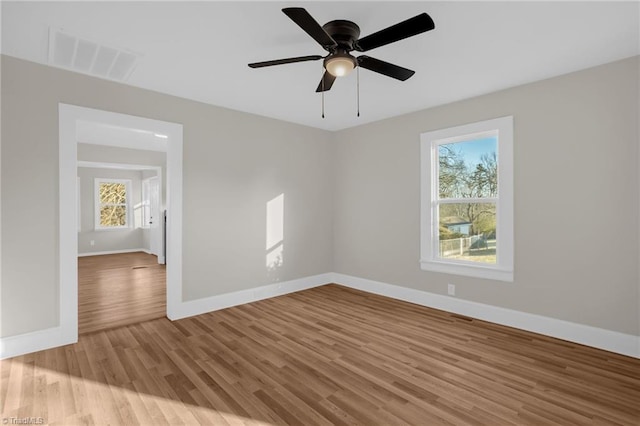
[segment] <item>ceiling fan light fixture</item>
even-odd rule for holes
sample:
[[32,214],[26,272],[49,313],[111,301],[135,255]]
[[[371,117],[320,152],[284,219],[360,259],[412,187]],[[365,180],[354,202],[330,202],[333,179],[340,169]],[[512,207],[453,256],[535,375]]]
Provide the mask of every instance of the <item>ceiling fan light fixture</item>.
[[324,66],[327,71],[328,72],[335,77],[340,77],[348,75],[356,66],[356,59],[348,54],[335,54],[325,59]]
[[[364,52],[393,43],[434,29],[435,25],[430,16],[424,12],[401,22],[360,38],[360,28],[356,23],[343,19],[333,20],[321,26],[303,7],[286,7],[281,10],[287,16],[322,47],[329,54],[324,57],[323,65],[324,69],[320,83],[316,89],[316,93],[324,92],[330,90],[337,78],[347,75],[357,67],[365,69],[402,81],[406,80],[416,73],[412,70],[390,63],[364,55],[360,55],[356,58],[349,53],[353,51]],[[316,55],[303,56],[258,62],[247,64],[251,68],[258,68],[320,60],[324,56]]]

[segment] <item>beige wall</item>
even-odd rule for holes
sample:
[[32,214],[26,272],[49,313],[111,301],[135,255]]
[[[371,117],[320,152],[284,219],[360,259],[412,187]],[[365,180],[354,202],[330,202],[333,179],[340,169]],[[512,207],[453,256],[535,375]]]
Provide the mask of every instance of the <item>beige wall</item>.
[[[0,335],[11,336],[58,325],[58,102],[180,123],[184,126],[183,195],[183,299],[190,300],[255,287],[276,280],[284,281],[326,272],[332,270],[332,146],[327,142],[328,132],[195,102],[2,56],[2,164],[1,168],[2,220],[2,321]],[[277,271],[268,271],[265,263],[266,203],[281,193],[285,193],[284,238],[284,263]]]
[[[2,215],[2,337],[55,326],[58,321],[58,179],[58,101],[77,105],[180,123],[184,125],[184,301],[332,271],[446,295],[446,283],[457,284],[457,297],[626,333],[640,334],[638,261],[639,253],[638,200],[640,189],[638,171],[638,58],[623,61],[335,133],[304,127],[109,82],[2,56]],[[515,283],[507,283],[425,272],[419,269],[419,136],[422,132],[505,115],[515,116]],[[265,241],[266,202],[285,193],[284,264],[275,271],[267,271]]]
[[[448,282],[456,285],[456,297],[626,333],[639,335],[638,302],[638,57],[587,70],[338,132],[336,143],[336,177],[334,233],[334,267],[337,272],[445,295]],[[514,115],[515,189],[515,281],[511,283],[468,278],[422,271],[419,264],[420,251],[420,133],[507,115]]]

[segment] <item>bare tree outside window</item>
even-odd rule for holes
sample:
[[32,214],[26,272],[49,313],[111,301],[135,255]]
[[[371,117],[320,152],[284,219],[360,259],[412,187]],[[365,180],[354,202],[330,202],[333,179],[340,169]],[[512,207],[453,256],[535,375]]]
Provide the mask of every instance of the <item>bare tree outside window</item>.
[[497,137],[491,136],[438,145],[438,186],[439,257],[494,264],[496,263],[496,206],[495,199],[498,195]]
[[118,181],[100,180],[97,184],[98,199],[99,207],[98,227],[105,228],[118,228],[128,226],[128,213],[127,194],[128,186],[126,181]]

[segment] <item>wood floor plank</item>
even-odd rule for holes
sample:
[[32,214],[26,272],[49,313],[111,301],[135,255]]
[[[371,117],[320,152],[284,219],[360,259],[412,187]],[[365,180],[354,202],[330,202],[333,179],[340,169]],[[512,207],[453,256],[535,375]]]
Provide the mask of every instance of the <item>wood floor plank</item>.
[[157,263],[157,257],[143,252],[136,252],[110,255],[86,256],[78,257],[78,321],[80,334],[88,333],[165,317],[166,313],[166,267]]
[[[1,417],[42,417],[48,424],[259,425],[299,424],[304,425],[498,425],[640,425],[640,363],[637,359],[333,285],[329,285],[173,322],[161,318],[80,335],[79,343],[2,361],[0,391]],[[117,272],[125,261],[108,258],[107,269]]]

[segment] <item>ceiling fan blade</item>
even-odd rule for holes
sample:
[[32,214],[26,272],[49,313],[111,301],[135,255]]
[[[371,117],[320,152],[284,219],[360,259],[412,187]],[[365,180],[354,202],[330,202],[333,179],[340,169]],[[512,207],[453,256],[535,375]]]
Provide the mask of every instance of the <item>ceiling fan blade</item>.
[[336,79],[336,77],[329,73],[330,72],[325,71],[321,80],[315,92],[319,92],[326,91],[330,90],[333,84]]
[[383,61],[368,56],[362,55],[357,58],[358,65],[364,68],[402,81],[406,80],[415,74],[415,71],[405,68]]
[[252,68],[257,68],[278,65],[308,61],[313,61],[318,60],[323,58],[323,56],[317,55],[310,55],[308,56],[296,57],[267,61],[251,63],[247,65]]
[[304,8],[292,7],[282,9],[283,13],[284,13],[315,40],[326,50],[337,46],[336,42],[318,23]]
[[377,32],[360,39],[356,42],[355,49],[359,51],[363,52],[392,43],[434,29],[435,25],[431,17],[427,13],[423,13],[416,16]]

